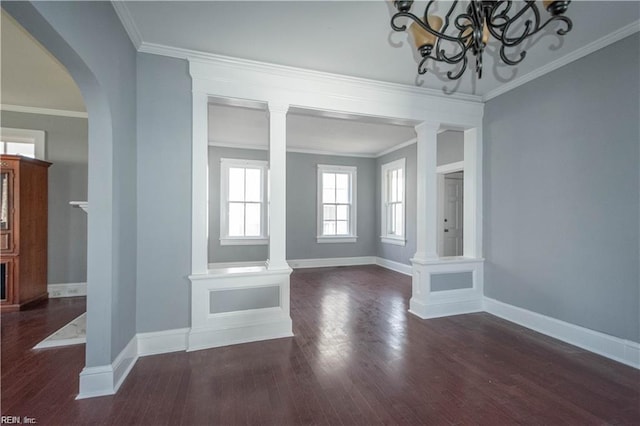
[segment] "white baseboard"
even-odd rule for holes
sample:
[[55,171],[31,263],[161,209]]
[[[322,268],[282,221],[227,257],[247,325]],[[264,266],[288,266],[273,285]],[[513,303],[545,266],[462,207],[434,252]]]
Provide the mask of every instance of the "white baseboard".
[[118,390],[135,364],[138,358],[137,339],[137,334],[129,342],[116,358],[110,365],[106,365],[93,367],[85,367],[80,374],[80,388],[79,393],[76,399],[82,399],[115,394]]
[[440,301],[432,304],[425,304],[415,298],[411,298],[409,312],[417,316],[422,319],[430,319],[479,312],[483,312],[483,307],[482,300],[478,298],[465,300]]
[[232,268],[237,267],[246,267],[265,266],[266,261],[238,261],[234,262],[218,262],[208,263],[208,269]]
[[375,257],[375,264],[384,268],[407,275],[412,276],[412,266],[380,257]]
[[188,335],[188,344],[187,351],[192,351],[232,345],[251,342],[268,340],[293,336],[291,319],[284,319],[282,320],[266,323],[253,324],[235,328],[217,329],[191,329]]
[[582,327],[518,307],[489,298],[484,297],[484,310],[491,314],[533,330],[603,356],[630,366],[640,369],[640,344]]
[[79,283],[70,283],[50,284],[46,287],[49,294],[49,298],[76,297],[79,296],[87,296],[87,282],[81,282]]
[[156,332],[138,333],[137,335],[138,349],[138,356],[144,356],[153,355],[181,351],[185,351],[187,348],[187,339],[190,328],[182,328],[180,329],[173,329]]
[[354,266],[376,264],[376,258],[373,256],[365,256],[361,257],[353,257],[331,258],[307,259],[297,259],[287,260],[291,268],[295,269],[298,268],[312,268],[327,267],[350,266]]

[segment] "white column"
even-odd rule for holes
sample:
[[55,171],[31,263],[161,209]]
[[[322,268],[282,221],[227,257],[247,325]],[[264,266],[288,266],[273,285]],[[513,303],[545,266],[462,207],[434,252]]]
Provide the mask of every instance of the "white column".
[[464,132],[464,187],[463,191],[464,205],[464,210],[463,227],[464,231],[463,248],[463,253],[464,257],[478,258],[482,257],[482,209],[482,128],[472,128]]
[[417,135],[417,206],[416,251],[414,259],[419,261],[429,259],[437,258],[437,176],[436,172],[437,162],[437,136],[440,124],[423,122],[415,127]]
[[191,274],[206,274],[208,267],[208,144],[207,132],[208,112],[208,97],[205,93],[193,92],[192,97],[192,106],[193,110],[192,125],[193,138],[192,151],[192,257]]
[[267,269],[274,270],[290,269],[286,259],[286,114],[290,105],[270,102],[268,106],[269,118],[269,190],[270,197],[269,204],[269,258],[267,262]]

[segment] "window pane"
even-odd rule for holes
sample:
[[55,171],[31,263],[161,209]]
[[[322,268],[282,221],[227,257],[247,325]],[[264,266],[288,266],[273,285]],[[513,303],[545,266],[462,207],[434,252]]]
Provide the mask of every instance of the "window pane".
[[260,225],[261,221],[260,208],[260,203],[247,203],[245,209],[246,207],[246,215],[245,236],[260,236]]
[[345,235],[349,234],[348,223],[347,221],[337,221],[337,223],[336,234],[341,235]]
[[349,206],[345,205],[338,205],[337,208],[337,219],[340,220],[348,220],[349,218]]
[[404,174],[402,169],[398,169],[397,186],[398,187],[397,192],[397,201],[403,201],[404,183]]
[[348,191],[349,187],[349,176],[348,174],[340,173],[341,174],[336,174],[336,187],[339,191],[340,190]]
[[327,189],[326,187],[324,190],[323,188],[323,203],[335,203],[335,189],[331,188]]
[[253,201],[257,202],[261,201],[261,169],[246,168],[246,192],[245,201]]
[[229,201],[244,201],[244,174],[245,168],[229,168]]
[[395,213],[394,204],[388,204],[387,207],[387,222],[386,224],[387,228],[387,232],[392,235],[395,234],[395,216],[394,218]]
[[323,173],[323,189],[334,188],[336,187],[335,182],[336,175],[333,173]]
[[401,236],[403,235],[403,222],[404,218],[403,209],[403,205],[399,203],[394,206],[395,210],[394,219],[395,219],[394,230],[394,234]]
[[393,202],[397,200],[397,170],[392,170],[390,173],[388,184],[390,188],[390,197],[388,201]]
[[336,192],[336,202],[339,203],[348,203],[350,202],[349,197],[349,193],[348,189],[337,189]]
[[336,218],[336,206],[334,205],[324,205],[324,211],[323,220],[335,220]]
[[228,216],[228,222],[229,228],[228,232],[229,236],[244,236],[244,203],[229,203]]
[[0,154],[5,154],[5,142],[0,142]]
[[24,143],[6,142],[6,154],[21,155],[26,157],[35,158],[35,145],[31,143]]
[[336,225],[335,221],[324,221],[323,224],[323,235],[335,235],[336,231],[336,229],[335,225]]

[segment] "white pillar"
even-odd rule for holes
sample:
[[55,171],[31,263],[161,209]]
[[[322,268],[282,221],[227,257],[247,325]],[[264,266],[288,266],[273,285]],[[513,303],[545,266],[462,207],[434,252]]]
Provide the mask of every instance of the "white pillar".
[[464,210],[463,227],[464,231],[463,248],[463,254],[465,257],[478,258],[482,258],[482,147],[482,128],[472,128],[464,132],[464,187],[463,191],[464,205]]
[[417,138],[417,205],[416,248],[414,259],[419,261],[429,259],[437,258],[437,176],[436,172],[437,162],[437,136],[440,124],[423,122],[415,127]]
[[274,270],[290,269],[286,259],[286,114],[290,105],[270,102],[268,103],[269,121],[269,192],[270,197],[269,204],[269,258],[267,262],[267,269]]
[[207,131],[208,115],[208,96],[204,93],[194,91],[192,95],[193,120],[192,169],[192,257],[191,274],[206,274],[208,267],[208,143]]

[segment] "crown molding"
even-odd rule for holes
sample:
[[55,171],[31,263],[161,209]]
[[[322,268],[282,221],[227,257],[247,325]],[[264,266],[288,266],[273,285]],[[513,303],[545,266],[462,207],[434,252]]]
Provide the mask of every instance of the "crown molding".
[[139,50],[142,43],[142,38],[140,32],[137,27],[133,18],[125,2],[120,0],[111,0],[111,3],[115,11],[131,41],[135,49]]
[[0,111],[6,111],[26,113],[48,115],[67,117],[78,118],[88,118],[88,112],[75,111],[58,109],[43,108],[27,106],[23,106],[6,104],[0,104]]
[[[346,157],[369,158],[375,158],[379,155],[368,153],[353,153],[311,149],[287,146],[286,152],[309,154]],[[269,149],[267,145],[259,145],[255,144],[249,145],[242,145],[228,141],[208,140],[208,146],[213,147],[218,147],[236,149],[258,150],[265,151]],[[398,149],[394,147],[393,150]]]
[[640,19],[634,22],[621,28],[570,53],[516,79],[504,84],[497,88],[485,94],[481,99],[485,102],[503,94],[559,68],[577,60],[581,58],[640,31]]
[[245,59],[174,47],[152,43],[142,42],[138,52],[153,54],[198,62],[219,64],[283,76],[291,76],[313,80],[325,80],[330,79],[354,86],[366,87],[388,92],[401,93],[401,92],[439,98],[448,101],[459,101],[481,103],[483,97],[475,95],[459,94],[444,95],[440,90],[417,87],[381,81],[324,72]]
[[417,143],[417,138],[413,138],[409,140],[382,151],[376,154],[375,157],[378,158],[386,155],[393,152],[411,145]]

